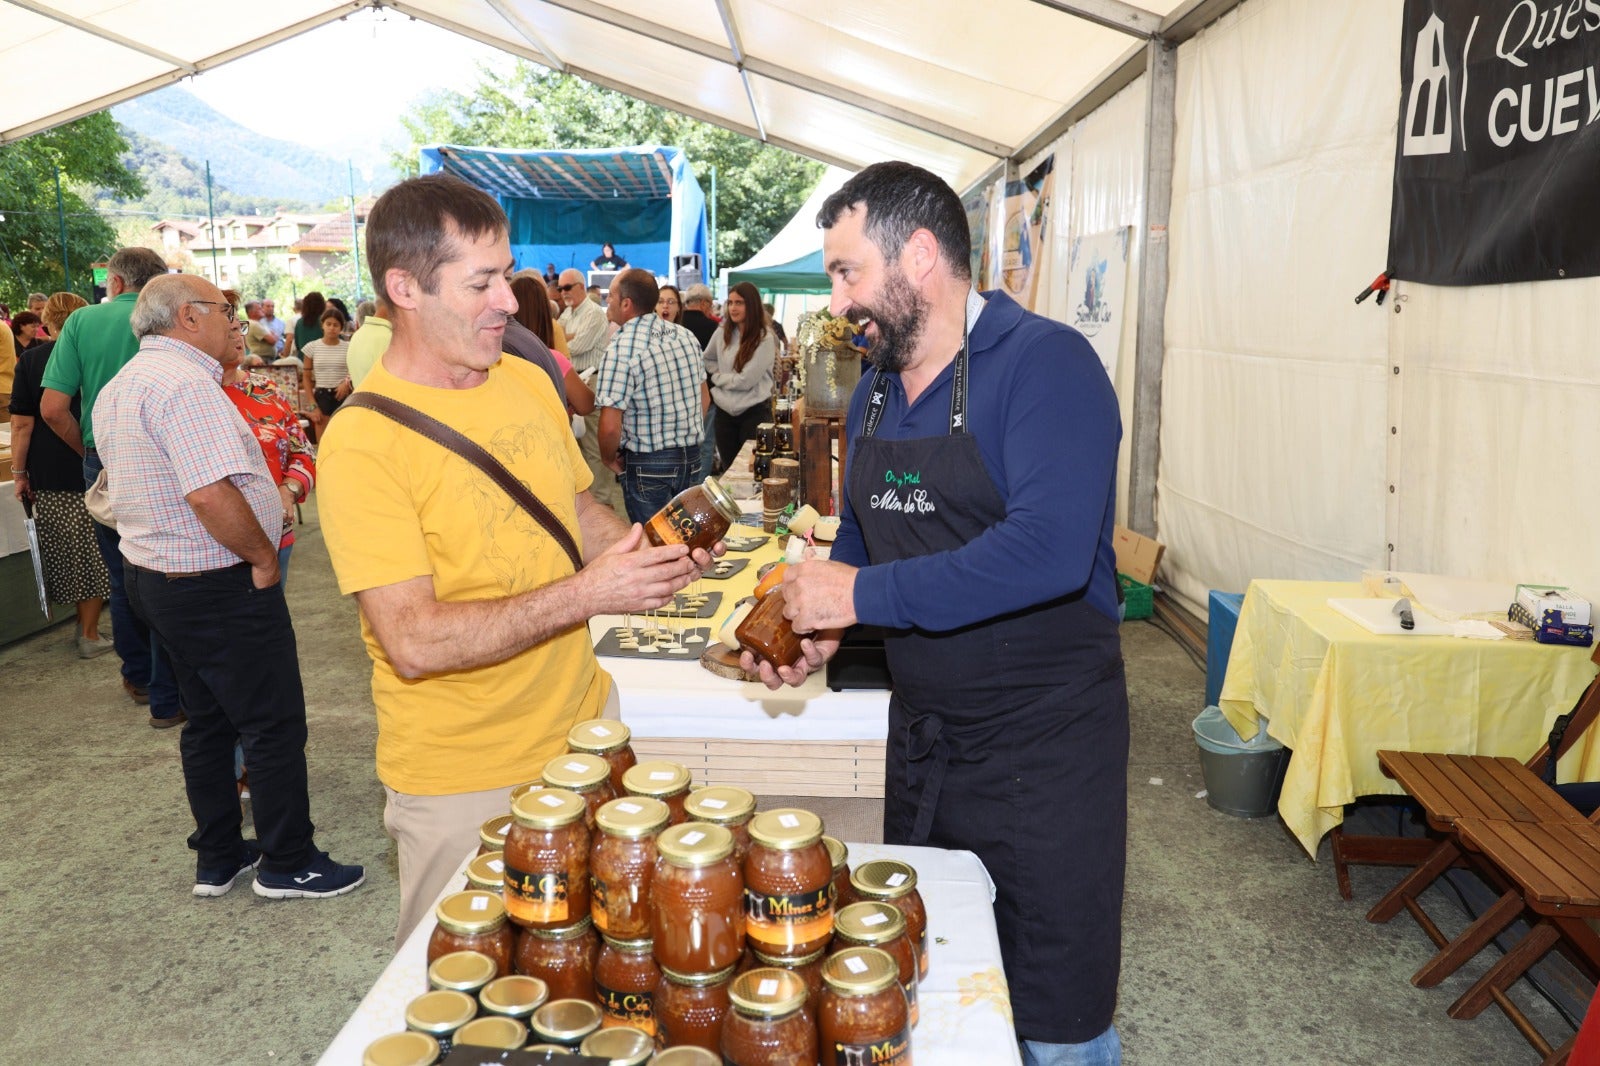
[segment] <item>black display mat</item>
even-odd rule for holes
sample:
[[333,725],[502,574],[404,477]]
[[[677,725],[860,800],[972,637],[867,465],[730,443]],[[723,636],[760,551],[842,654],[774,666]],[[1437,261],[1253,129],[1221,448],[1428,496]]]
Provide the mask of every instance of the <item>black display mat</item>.
[[[702,592],[696,595],[686,591],[680,591],[675,595],[673,604],[655,609],[654,614],[663,618],[712,618],[721,605],[723,594],[719,591]],[[636,625],[643,623],[643,613],[638,613],[632,618]]]
[[595,655],[604,657],[629,658],[651,661],[673,661],[698,662],[701,655],[712,641],[711,626],[687,627],[680,630],[663,625],[656,627],[657,636],[653,640],[646,636],[643,623],[637,620],[631,628],[610,626],[595,644]]
[[735,532],[731,531],[721,539],[729,552],[748,552],[753,551],[762,546],[770,539],[771,535],[764,532],[753,533]]
[[715,561],[713,568],[702,573],[701,580],[726,580],[744,570],[750,563],[751,559],[720,559]]

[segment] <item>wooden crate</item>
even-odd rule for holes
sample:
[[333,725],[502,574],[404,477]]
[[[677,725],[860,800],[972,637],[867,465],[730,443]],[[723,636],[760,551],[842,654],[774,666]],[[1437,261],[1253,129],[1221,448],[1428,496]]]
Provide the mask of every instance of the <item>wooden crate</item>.
[[736,740],[713,738],[642,738],[635,735],[632,745],[639,760],[665,759],[681,763],[690,771],[695,788],[710,785],[734,785],[760,795],[785,795],[875,798],[883,797],[885,744],[881,741],[792,742]]

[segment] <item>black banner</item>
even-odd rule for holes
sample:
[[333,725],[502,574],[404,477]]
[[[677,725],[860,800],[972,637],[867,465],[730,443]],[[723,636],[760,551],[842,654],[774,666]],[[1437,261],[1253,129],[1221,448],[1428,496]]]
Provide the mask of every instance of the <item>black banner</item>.
[[1389,254],[1390,274],[1396,278],[1441,285],[1493,284],[1600,275],[1600,77],[1600,0],[1405,0],[1401,54],[1401,93]]

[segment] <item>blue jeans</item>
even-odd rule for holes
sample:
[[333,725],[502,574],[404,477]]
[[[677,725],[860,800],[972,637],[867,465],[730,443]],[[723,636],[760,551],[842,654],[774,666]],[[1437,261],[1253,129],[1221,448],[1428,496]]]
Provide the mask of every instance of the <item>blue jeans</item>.
[[624,470],[621,480],[623,499],[629,519],[634,522],[645,523],[680,491],[694,484],[701,462],[701,449],[697,444],[647,453],[624,452],[623,457]]
[[[157,718],[175,718],[180,709],[178,688],[168,656],[159,639],[130,608],[125,588],[123,563],[118,532],[96,522],[92,524],[99,550],[108,571],[110,589],[109,606],[112,620],[114,648],[122,662],[122,675],[129,684],[148,690],[151,716]],[[97,452],[91,449],[86,451],[83,463],[85,489],[94,483],[103,466]]]
[[1019,1045],[1024,1066],[1120,1066],[1121,1060],[1120,1038],[1114,1025],[1092,1040],[1075,1044],[1056,1044],[1023,1040]]

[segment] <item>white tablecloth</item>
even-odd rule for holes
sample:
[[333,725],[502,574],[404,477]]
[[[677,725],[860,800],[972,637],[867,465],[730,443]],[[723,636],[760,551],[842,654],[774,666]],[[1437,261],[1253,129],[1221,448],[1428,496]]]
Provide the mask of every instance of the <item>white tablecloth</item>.
[[[929,918],[931,970],[919,991],[920,1021],[912,1036],[917,1066],[1010,1066],[1019,1062],[992,909],[993,885],[980,861],[971,852],[861,844],[849,844],[851,867],[878,858],[897,858],[914,865]],[[319,1061],[320,1066],[359,1066],[364,1048],[381,1035],[403,1030],[405,1004],[427,990],[425,958],[433,921],[420,922]],[[445,891],[457,891],[464,882],[464,861],[460,878]]]

